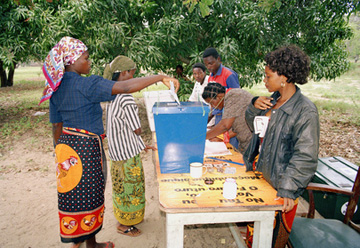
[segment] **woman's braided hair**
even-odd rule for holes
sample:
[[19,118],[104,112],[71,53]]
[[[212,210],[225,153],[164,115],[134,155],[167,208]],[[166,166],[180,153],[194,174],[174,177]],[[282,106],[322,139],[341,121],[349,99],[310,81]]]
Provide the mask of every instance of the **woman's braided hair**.
[[224,95],[226,90],[225,87],[220,84],[216,82],[209,82],[207,86],[205,87],[203,92],[202,95],[203,99],[212,98],[210,99],[216,98],[216,96],[220,93],[224,93]]

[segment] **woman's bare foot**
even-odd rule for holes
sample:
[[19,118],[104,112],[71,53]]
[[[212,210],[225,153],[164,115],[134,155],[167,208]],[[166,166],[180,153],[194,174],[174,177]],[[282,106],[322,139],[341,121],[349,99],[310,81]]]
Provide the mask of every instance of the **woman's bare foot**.
[[114,248],[115,246],[112,242],[98,243],[96,241],[95,236],[91,238],[86,241],[86,248]]
[[116,246],[111,242],[106,242],[104,243],[96,243],[96,244],[95,248],[113,248]]
[[71,246],[71,248],[79,248],[81,244],[82,243],[73,243]]

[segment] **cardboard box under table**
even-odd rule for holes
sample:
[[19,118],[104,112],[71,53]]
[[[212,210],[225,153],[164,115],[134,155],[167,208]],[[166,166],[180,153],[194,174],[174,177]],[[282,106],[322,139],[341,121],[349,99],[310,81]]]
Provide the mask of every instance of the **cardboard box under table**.
[[[318,163],[318,167],[312,182],[317,183],[327,184],[328,185],[351,190],[353,186],[357,172],[358,166],[346,160],[341,157],[329,157],[325,158],[319,158]],[[343,221],[346,209],[348,202],[348,198],[342,195],[334,193],[314,192],[314,197],[316,209],[324,218],[328,218],[337,219]],[[353,221],[358,224],[360,223],[360,211],[358,210],[354,213]],[[303,196],[308,201],[308,195],[306,190]],[[359,203],[358,208],[359,210]]]
[[[183,248],[184,225],[215,223],[221,223],[254,222],[254,238],[253,247],[271,247],[272,234],[275,211],[282,209],[283,199],[277,199],[276,191],[264,178],[256,176],[254,172],[246,172],[245,166],[216,160],[205,157],[203,165],[207,167],[207,171],[202,178],[191,178],[189,173],[161,173],[160,169],[158,151],[154,151],[154,161],[159,189],[159,195],[160,209],[166,213],[166,236],[168,248]],[[235,199],[225,199],[222,194],[223,188],[223,184],[228,177],[235,178],[237,185],[237,195]],[[236,152],[228,145],[231,155],[216,157],[221,159],[239,163],[243,163],[242,155]],[[236,232],[237,228],[229,224],[231,231],[235,238],[233,230]],[[205,183],[205,179],[209,179],[214,182],[210,185]],[[154,145],[156,146],[157,141],[154,132],[153,137]]]
[[183,102],[179,105],[174,102],[156,102],[153,107],[153,111],[158,149],[161,173],[190,173],[190,163],[195,162],[203,162],[208,115],[209,111],[209,107],[201,102]]

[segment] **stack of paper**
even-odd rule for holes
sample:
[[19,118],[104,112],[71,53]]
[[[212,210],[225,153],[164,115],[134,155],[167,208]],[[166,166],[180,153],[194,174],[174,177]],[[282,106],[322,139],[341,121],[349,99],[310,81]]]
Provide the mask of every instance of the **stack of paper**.
[[204,156],[210,156],[231,155],[231,153],[227,148],[225,143],[223,142],[210,142],[208,139],[207,141],[206,139]]

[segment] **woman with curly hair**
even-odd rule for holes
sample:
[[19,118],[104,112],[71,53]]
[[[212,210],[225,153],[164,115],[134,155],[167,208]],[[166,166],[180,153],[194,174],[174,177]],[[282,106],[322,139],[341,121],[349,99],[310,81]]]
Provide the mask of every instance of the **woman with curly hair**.
[[[246,111],[246,120],[253,133],[252,139],[249,146],[244,155],[244,161],[248,170],[254,170],[260,172],[263,176],[277,191],[277,196],[284,201],[282,211],[276,211],[272,247],[284,247],[288,239],[297,208],[298,198],[304,191],[316,171],[317,165],[319,145],[319,120],[317,108],[301,91],[295,84],[306,84],[310,69],[310,59],[301,49],[294,45],[290,45],[278,49],[267,54],[265,58],[266,65],[264,83],[269,92],[274,92],[270,97],[261,96],[254,98]],[[251,243],[251,237],[247,240]]]

